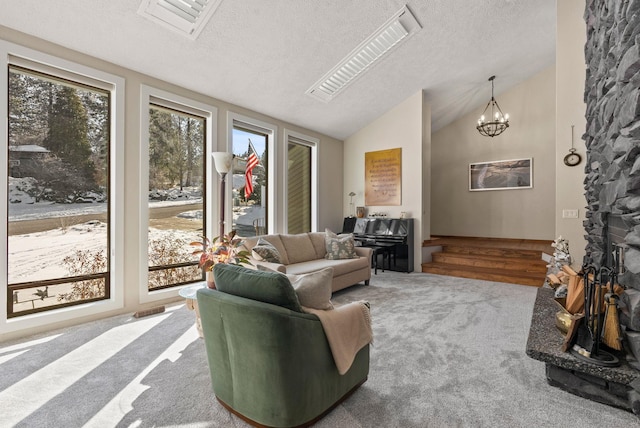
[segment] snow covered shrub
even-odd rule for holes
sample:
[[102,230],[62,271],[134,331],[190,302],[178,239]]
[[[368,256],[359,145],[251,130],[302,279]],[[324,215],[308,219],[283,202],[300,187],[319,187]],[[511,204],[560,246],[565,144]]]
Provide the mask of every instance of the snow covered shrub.
[[[107,258],[104,250],[93,252],[89,250],[78,250],[71,256],[65,257],[62,262],[69,272],[69,276],[76,276],[105,273],[107,266]],[[100,278],[90,279],[73,283],[72,291],[68,293],[62,293],[58,295],[58,301],[65,301],[69,302],[74,301],[95,299],[105,297],[105,279],[101,276]]]

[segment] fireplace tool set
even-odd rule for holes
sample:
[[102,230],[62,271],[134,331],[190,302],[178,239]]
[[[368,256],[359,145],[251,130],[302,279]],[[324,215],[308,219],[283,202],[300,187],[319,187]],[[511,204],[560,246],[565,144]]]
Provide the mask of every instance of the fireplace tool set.
[[618,317],[616,300],[618,296],[614,293],[614,286],[617,282],[617,270],[606,267],[597,268],[593,265],[587,265],[582,268],[584,287],[584,317],[577,321],[575,333],[575,343],[571,349],[571,353],[581,360],[600,366],[613,367],[620,365],[619,358],[601,348],[603,343],[613,349],[622,350],[620,327]]

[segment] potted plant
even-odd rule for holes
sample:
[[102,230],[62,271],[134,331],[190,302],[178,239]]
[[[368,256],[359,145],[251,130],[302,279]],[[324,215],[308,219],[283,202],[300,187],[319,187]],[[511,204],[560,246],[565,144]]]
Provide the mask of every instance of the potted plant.
[[202,235],[202,241],[191,242],[190,245],[198,248],[192,254],[199,257],[199,266],[206,274],[206,280],[209,288],[215,288],[215,283],[213,277],[213,268],[215,264],[220,263],[241,265],[242,264],[251,264],[249,260],[250,254],[243,246],[244,240],[236,236],[236,231],[234,230],[227,234],[215,237],[211,240]]

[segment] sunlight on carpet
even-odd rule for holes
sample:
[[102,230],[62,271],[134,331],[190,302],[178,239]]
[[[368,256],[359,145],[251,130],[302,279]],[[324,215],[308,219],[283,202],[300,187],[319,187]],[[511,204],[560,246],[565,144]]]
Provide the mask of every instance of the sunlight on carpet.
[[[337,305],[364,299],[371,304],[374,336],[368,380],[348,399],[317,423],[316,427],[439,427],[544,428],[588,426],[596,421],[599,426],[632,426],[639,420],[633,414],[578,397],[547,385],[543,364],[526,356],[525,349],[536,289],[516,285],[417,273],[380,272],[372,278],[370,286],[357,285],[333,294],[332,301]],[[204,343],[195,329],[195,314],[179,301],[162,313],[138,319],[126,314],[13,341],[0,347],[0,426],[37,427],[248,427],[246,423],[234,416],[216,401],[212,388]]]
[[181,357],[181,353],[185,350],[187,346],[199,338],[195,324],[161,354],[148,366],[130,383],[119,393],[99,412],[84,426],[100,428],[107,426],[114,420],[118,420],[133,409],[133,402],[149,387],[142,383],[143,379],[164,360],[175,362]]
[[[2,419],[5,426],[14,426],[47,402],[80,380],[85,375],[103,363],[143,334],[170,316],[168,314],[148,319],[141,320],[116,327],[70,352],[61,358],[43,367],[31,375],[0,392],[0,406],[3,410]],[[43,383],[44,378],[49,381]],[[19,401],[21,405],[14,405]]]

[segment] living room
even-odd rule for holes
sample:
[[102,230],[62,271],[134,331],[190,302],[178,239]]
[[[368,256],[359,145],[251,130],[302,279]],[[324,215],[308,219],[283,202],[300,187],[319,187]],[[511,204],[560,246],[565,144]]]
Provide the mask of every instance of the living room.
[[[537,72],[505,91],[499,91],[497,98],[513,119],[512,125],[503,136],[490,139],[479,136],[474,127],[482,106],[472,110],[432,132],[435,111],[444,107],[432,105],[429,90],[418,89],[352,132],[331,136],[318,128],[295,121],[295,112],[286,120],[264,113],[258,103],[269,104],[269,98],[255,103],[232,104],[212,88],[205,93],[138,71],[143,60],[131,53],[131,68],[86,53],[81,44],[74,48],[50,39],[27,23],[30,9],[17,9],[0,20],[0,37],[4,59],[24,56],[43,61],[55,58],[54,64],[64,68],[68,65],[90,75],[95,70],[113,77],[116,94],[115,133],[120,142],[113,154],[119,176],[112,182],[115,190],[114,274],[109,302],[93,302],[86,306],[67,307],[55,313],[39,313],[9,319],[5,308],[1,322],[0,341],[9,341],[35,334],[183,301],[175,289],[165,289],[152,293],[139,284],[147,277],[144,235],[147,227],[142,200],[146,200],[146,189],[140,179],[144,155],[139,144],[145,131],[145,114],[150,100],[164,97],[184,102],[209,113],[212,124],[207,148],[211,151],[226,150],[229,144],[230,125],[235,120],[249,122],[271,130],[276,141],[283,141],[286,135],[300,135],[317,142],[318,194],[315,229],[339,231],[352,203],[364,205],[364,159],[367,152],[395,148],[402,149],[402,206],[368,208],[383,211],[390,217],[400,217],[402,211],[415,220],[415,267],[429,258],[421,243],[433,235],[448,235],[552,240],[560,235],[569,239],[574,260],[580,262],[585,254],[584,221],[584,163],[574,168],[565,166],[561,160],[574,145],[585,159],[585,149],[582,134],[585,128],[584,79],[584,47],[585,41],[584,2],[572,1],[555,4],[555,55],[540,64]],[[471,162],[533,157],[534,187],[525,191],[499,192],[468,192],[468,167]],[[216,199],[219,182],[212,166],[207,176],[212,196],[208,201],[207,230],[216,230],[218,220]],[[479,76],[470,91],[479,91],[486,102],[489,86],[486,78],[492,73],[499,74],[495,85],[500,88],[500,73],[507,73],[518,64],[500,64],[500,68]],[[283,232],[286,224],[283,201],[276,197],[269,229]],[[189,43],[172,34],[160,36],[172,47]],[[267,82],[248,82],[245,91],[256,94]],[[273,177],[278,189],[284,189],[285,173],[279,170]],[[103,38],[115,37],[113,29],[97,26],[96,30]],[[183,64],[169,64],[165,67],[179,76]],[[562,212],[578,209],[578,218],[566,218]],[[398,279],[387,273],[380,275],[379,281]],[[276,162],[283,162],[285,149],[281,149]],[[10,301],[6,286],[0,296]]]

